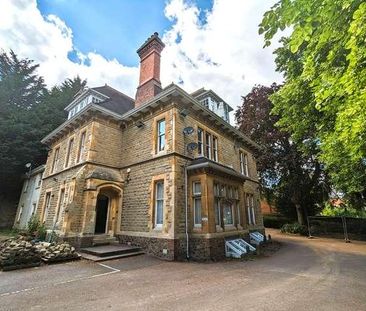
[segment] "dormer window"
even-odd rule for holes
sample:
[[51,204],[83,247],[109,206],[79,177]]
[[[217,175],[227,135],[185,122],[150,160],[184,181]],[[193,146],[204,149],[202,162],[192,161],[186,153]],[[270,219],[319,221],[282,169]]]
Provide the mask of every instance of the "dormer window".
[[85,97],[74,105],[69,111],[68,119],[72,118],[73,116],[79,112],[88,105],[92,103],[95,104],[100,102],[104,99],[99,98],[92,94]]

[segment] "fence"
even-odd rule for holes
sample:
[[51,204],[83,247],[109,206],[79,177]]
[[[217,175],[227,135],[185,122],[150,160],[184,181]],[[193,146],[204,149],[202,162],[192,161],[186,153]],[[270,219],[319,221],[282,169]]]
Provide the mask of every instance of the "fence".
[[308,225],[309,237],[313,236],[326,237],[338,238],[343,239],[347,242],[351,240],[362,240],[366,241],[366,218],[344,217],[314,216],[310,216],[306,219],[308,220]]

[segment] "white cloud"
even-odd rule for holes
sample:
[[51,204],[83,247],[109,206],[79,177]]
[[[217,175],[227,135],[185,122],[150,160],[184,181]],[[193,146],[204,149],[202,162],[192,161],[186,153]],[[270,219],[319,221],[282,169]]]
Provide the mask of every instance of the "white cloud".
[[[262,50],[263,38],[258,35],[258,25],[264,12],[269,9],[275,0],[268,1],[248,0],[216,0],[211,11],[207,13],[206,22],[203,26],[199,19],[200,12],[197,7],[182,0],[172,0],[166,5],[165,14],[172,22],[172,26],[163,35],[163,41],[167,44],[162,56],[162,70],[161,75],[163,86],[173,82],[183,81],[182,85],[189,93],[201,87],[214,90],[234,107],[240,104],[240,96],[247,94],[255,83],[268,84],[282,79],[274,71],[274,59],[271,49]],[[107,83],[133,97],[138,83],[138,68],[125,66],[115,59],[109,60],[96,52],[81,53],[74,44],[72,31],[59,17],[52,15],[45,17],[40,13],[35,0],[2,0],[0,6],[0,47],[6,50],[12,49],[21,57],[27,57],[40,63],[39,74],[45,77],[46,83],[51,86],[77,74],[87,79],[90,86],[102,85]],[[80,62],[76,63],[67,58],[70,52],[75,52]]]
[[264,39],[258,35],[258,26],[265,11],[269,9],[275,1],[241,0],[215,0],[212,11],[207,13],[206,23],[202,24],[199,18],[199,8],[182,0],[173,0],[166,6],[165,15],[174,22],[173,27],[165,33],[163,39],[166,44],[162,59],[162,80],[166,83],[183,79],[183,87],[188,91],[193,91],[203,86],[207,89],[213,89],[224,99],[235,108],[241,103],[241,96],[249,92],[254,84],[264,84],[268,85],[275,81],[281,81],[281,76],[275,72],[274,56],[272,54],[273,48],[262,49]]
[[[54,15],[43,17],[37,7],[36,1],[22,0],[2,0],[0,4],[0,47],[5,50],[13,49],[21,58],[26,57],[40,63],[38,73],[45,77],[46,83],[50,86],[63,81],[68,78],[78,75],[82,78],[87,79],[89,86],[103,85],[107,83],[116,88],[123,91],[129,95],[134,96],[138,79],[138,68],[125,66],[119,63],[116,59],[108,60],[101,55],[93,52],[90,52],[85,55],[78,51],[73,42],[72,30],[61,19]],[[80,62],[76,63],[68,59],[68,53],[74,51],[75,51]]]

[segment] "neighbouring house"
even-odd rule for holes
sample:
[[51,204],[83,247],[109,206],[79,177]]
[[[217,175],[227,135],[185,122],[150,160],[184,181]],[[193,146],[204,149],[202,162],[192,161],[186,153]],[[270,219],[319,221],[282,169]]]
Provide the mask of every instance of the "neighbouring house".
[[28,172],[25,176],[16,214],[15,221],[13,227],[17,229],[26,229],[29,221],[33,214],[36,212],[42,184],[42,176],[46,165],[42,165]]
[[64,239],[79,247],[93,245],[93,240],[102,236],[118,238],[121,243],[129,243],[142,247],[146,252],[168,260],[189,258],[198,259],[218,259],[225,256],[225,240],[234,237],[247,237],[250,231],[264,232],[255,159],[251,154],[261,148],[229,123],[229,112],[233,109],[213,91],[202,89],[190,94],[173,83],[162,89],[160,78],[160,54],[165,46],[156,32],[137,50],[140,60],[140,77],[135,99],[129,97],[107,85],[81,90],[67,107],[68,119],[41,141],[50,148],[45,169],[37,213],[48,229],[53,229]]
[[260,207],[262,215],[269,215],[278,214],[278,212],[273,203],[271,202],[270,204],[266,198],[261,198],[260,203]]

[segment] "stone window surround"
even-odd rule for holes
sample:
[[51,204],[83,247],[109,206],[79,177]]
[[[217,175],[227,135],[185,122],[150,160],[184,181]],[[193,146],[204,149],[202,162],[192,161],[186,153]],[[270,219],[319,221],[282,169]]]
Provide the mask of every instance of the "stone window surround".
[[255,210],[256,206],[255,201],[255,197],[253,193],[245,193],[245,203],[247,218],[247,224],[250,225],[256,225],[256,219]]
[[249,173],[249,166],[248,159],[249,161],[248,154],[248,153],[243,150],[239,150],[239,156],[240,168],[240,172],[245,176],[250,176]]
[[[152,120],[152,135],[153,135],[152,139],[153,143],[152,146],[153,148],[152,153],[153,157],[160,155],[166,154],[167,153],[169,148],[168,146],[168,142],[169,136],[168,138],[167,132],[168,126],[171,120],[173,122],[170,117],[170,110],[168,110],[164,112],[155,116]],[[159,151],[158,148],[158,122],[164,119],[165,121],[165,145],[163,150]]]
[[[53,223],[55,226],[62,215],[64,208],[65,201],[66,197],[66,186],[60,188],[58,196],[58,201],[57,205],[53,222]],[[62,201],[61,203],[61,199],[62,197]],[[63,192],[63,196],[62,194]]]
[[[70,166],[72,166],[71,157],[72,152],[74,148],[75,142],[75,135],[73,135],[69,137],[67,145],[67,148],[65,161],[64,168],[66,168]],[[75,158],[74,161],[75,163]]]
[[50,170],[50,174],[57,172],[58,164],[59,164],[60,154],[60,149],[61,143],[60,143],[54,147],[53,150],[53,158]]
[[[192,197],[193,215],[193,223],[194,227],[199,228],[203,227],[202,226],[202,184],[200,180],[198,180],[192,182]],[[201,219],[200,223],[196,223],[196,200],[200,199],[200,208],[201,214],[199,218]],[[195,188],[198,184],[200,188],[200,192],[195,192]]]
[[79,139],[78,150],[76,160],[75,162],[77,163],[81,163],[83,159],[83,154],[85,150],[86,140],[87,129],[85,127],[80,130],[80,135]]
[[48,220],[47,219],[48,213],[50,209],[52,198],[52,193],[53,189],[51,188],[49,188],[45,190],[44,199],[41,213],[40,218],[43,224],[44,223]]
[[[198,156],[201,157],[205,157],[216,162],[219,162],[218,155],[218,138],[216,135],[212,134],[212,131],[204,129],[204,128],[199,125],[197,125],[197,134],[198,152]],[[209,142],[207,142],[207,137],[209,138]]]
[[[150,231],[163,232],[165,231],[165,223],[167,211],[167,208],[166,203],[167,205],[166,188],[167,183],[166,180],[166,176],[165,174],[161,174],[159,175],[153,176],[150,186],[150,194],[149,215],[149,223]],[[159,182],[163,182],[164,191],[163,202],[163,224],[158,226],[155,225],[156,213],[155,207],[156,197],[156,183],[158,183]]]

